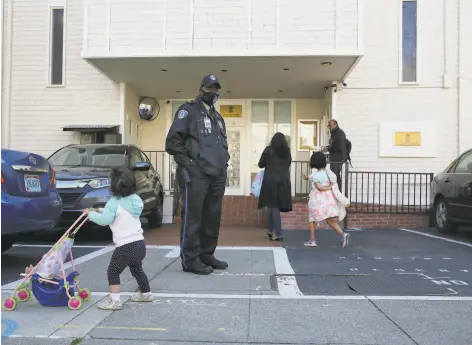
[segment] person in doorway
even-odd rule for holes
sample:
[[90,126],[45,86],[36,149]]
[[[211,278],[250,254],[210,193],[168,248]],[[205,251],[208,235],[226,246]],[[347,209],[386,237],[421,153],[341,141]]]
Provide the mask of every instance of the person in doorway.
[[221,115],[216,111],[214,106],[218,99],[221,86],[215,75],[207,75],[202,80],[197,97],[192,101],[184,103],[177,111],[166,139],[166,150],[169,154],[174,156],[174,160],[178,164],[177,177],[182,197],[182,219],[180,237],[181,257],[182,267],[185,272],[204,275],[212,273],[214,269],[227,269],[228,263],[215,258],[214,253],[218,242],[223,198],[225,191],[229,156],[225,121]]
[[258,202],[258,208],[267,207],[268,215],[268,238],[274,241],[281,241],[283,238],[280,212],[288,212],[292,211],[291,183],[290,178],[291,152],[284,134],[278,132],[274,134],[271,140],[270,146],[266,147],[262,154],[258,166],[265,170]]
[[315,230],[317,223],[324,221],[341,237],[341,242],[343,247],[347,247],[349,243],[349,234],[344,232],[337,223],[345,217],[346,213],[345,208],[350,206],[349,200],[339,191],[335,174],[331,170],[327,168],[326,156],[320,152],[314,152],[310,160],[310,165],[313,173],[309,176],[301,175],[306,180],[310,180],[312,185],[308,204],[310,232],[310,240],[303,245],[310,247],[316,247]]
[[329,143],[329,146],[323,149],[323,152],[329,152],[330,168],[332,172],[336,175],[337,181],[338,186],[340,191],[342,191],[342,185],[341,172],[343,164],[347,158],[348,155],[347,150],[347,144],[345,132],[338,126],[338,122],[333,119],[329,121],[328,125],[331,135]]

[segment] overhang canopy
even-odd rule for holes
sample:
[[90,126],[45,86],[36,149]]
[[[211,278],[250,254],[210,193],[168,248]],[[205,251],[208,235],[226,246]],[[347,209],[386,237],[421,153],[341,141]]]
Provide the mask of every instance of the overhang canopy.
[[330,85],[334,81],[342,81],[355,63],[358,56],[344,56],[261,56],[217,57],[148,57],[92,58],[88,60],[116,82],[126,82],[140,96],[154,97],[160,99],[187,99],[195,97],[203,76],[211,73],[217,75],[222,85],[221,97],[238,99],[259,98],[322,98],[325,92],[325,87]]
[[119,125],[112,125],[90,124],[78,124],[76,125],[69,125],[62,127],[64,132],[65,131],[89,132],[110,131],[120,128],[119,127]]

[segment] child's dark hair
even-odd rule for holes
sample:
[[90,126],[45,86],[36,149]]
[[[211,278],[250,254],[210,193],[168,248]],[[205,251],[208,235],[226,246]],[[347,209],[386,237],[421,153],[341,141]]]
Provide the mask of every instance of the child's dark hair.
[[313,153],[310,159],[310,167],[312,168],[319,169],[317,170],[326,168],[327,165],[326,158],[325,154],[321,152],[313,152]]
[[137,188],[136,187],[136,180],[135,176],[131,170],[125,167],[116,167],[111,170],[110,175],[111,180],[110,183],[111,187],[110,188],[112,195],[116,197],[126,197],[135,193]]

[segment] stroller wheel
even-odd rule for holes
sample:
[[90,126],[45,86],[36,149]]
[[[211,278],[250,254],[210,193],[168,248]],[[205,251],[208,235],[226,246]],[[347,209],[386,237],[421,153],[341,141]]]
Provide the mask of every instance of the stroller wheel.
[[89,289],[85,288],[79,290],[78,295],[81,299],[83,301],[88,301],[90,299],[91,295],[91,293]]
[[82,300],[78,297],[73,297],[69,299],[68,304],[69,308],[73,310],[77,310],[80,309],[82,304]]
[[31,293],[29,289],[27,288],[21,289],[23,290],[18,291],[17,296],[19,301],[21,302],[25,302],[29,300],[31,296]]
[[3,309],[7,311],[11,311],[15,309],[17,305],[17,301],[16,298],[6,298],[3,302]]

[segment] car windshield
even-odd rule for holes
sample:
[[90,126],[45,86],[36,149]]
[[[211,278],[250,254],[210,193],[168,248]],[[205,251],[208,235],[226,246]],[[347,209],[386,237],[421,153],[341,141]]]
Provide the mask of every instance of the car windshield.
[[126,165],[126,147],[116,147],[110,146],[108,147],[66,147],[53,154],[48,160],[52,166],[81,166],[104,167],[113,167]]

